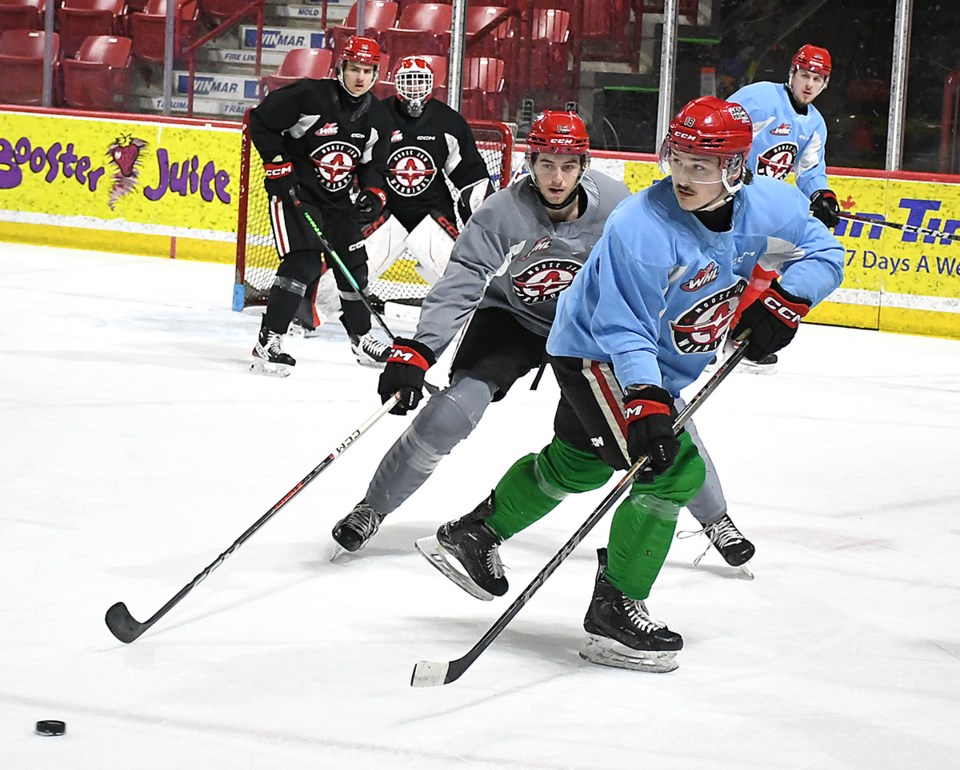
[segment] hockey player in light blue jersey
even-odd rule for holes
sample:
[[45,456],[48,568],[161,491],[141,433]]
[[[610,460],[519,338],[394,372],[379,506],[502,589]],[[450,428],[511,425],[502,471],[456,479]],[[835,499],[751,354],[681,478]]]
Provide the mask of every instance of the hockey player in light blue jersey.
[[797,186],[811,201],[811,212],[829,227],[836,227],[839,211],[836,195],[829,189],[824,158],[827,135],[825,120],[812,103],[828,85],[832,64],[829,52],[825,49],[805,44],[793,57],[787,83],[759,82],[744,86],[729,97],[730,101],[744,107],[752,118],[754,137],[748,165],[754,175],[784,179],[794,171]]
[[669,671],[675,668],[683,637],[652,617],[644,603],[663,564],[675,530],[679,509],[693,498],[705,479],[705,463],[688,431],[675,437],[672,426],[681,390],[699,376],[718,349],[748,277],[760,259],[776,267],[781,276],[742,316],[733,333],[738,337],[749,332],[746,355],[755,361],[789,344],[803,315],[841,283],[844,258],[842,246],[820,221],[810,216],[806,197],[794,187],[762,176],[749,183],[746,162],[752,138],[750,117],[742,107],[710,96],[689,102],[671,121],[660,158],[670,176],[619,204],[608,219],[601,238],[569,288],[561,296],[546,347],[561,391],[552,441],[538,453],[520,458],[502,477],[491,496],[470,513],[441,527],[436,537],[476,584],[506,589],[498,546],[551,511],[569,494],[600,488],[617,469],[626,469],[642,455],[652,460],[613,514],[607,548],[599,550],[599,570],[584,622],[587,636],[579,655],[593,663],[646,671]]
[[[731,102],[738,103],[747,110],[752,120],[754,137],[748,165],[755,175],[784,179],[793,171],[798,188],[810,199],[811,213],[831,229],[839,223],[839,207],[837,197],[828,186],[824,154],[827,138],[826,123],[813,102],[828,85],[832,66],[830,54],[826,49],[807,44],[794,53],[786,83],[758,82],[743,87],[729,97]],[[758,265],[742,297],[738,312],[743,312],[770,284],[777,274],[768,265]],[[775,372],[776,356],[772,354],[768,359],[752,365],[748,361],[743,368],[766,374]]]

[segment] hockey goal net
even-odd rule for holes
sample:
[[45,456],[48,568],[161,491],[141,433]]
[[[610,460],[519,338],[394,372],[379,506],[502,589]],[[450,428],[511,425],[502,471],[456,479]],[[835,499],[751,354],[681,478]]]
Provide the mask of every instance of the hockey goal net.
[[[233,309],[239,311],[252,306],[265,305],[278,268],[279,262],[271,232],[267,195],[264,189],[262,163],[250,139],[246,116],[243,123]],[[509,185],[513,144],[512,132],[505,123],[490,121],[469,121],[478,149],[485,161],[494,187],[499,189]],[[379,275],[370,277],[368,292],[383,301],[418,305],[430,287],[415,270],[415,262],[402,256]]]

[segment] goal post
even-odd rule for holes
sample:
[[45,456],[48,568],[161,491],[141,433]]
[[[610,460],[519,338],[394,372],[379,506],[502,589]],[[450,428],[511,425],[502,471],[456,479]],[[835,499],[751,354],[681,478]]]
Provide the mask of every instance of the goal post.
[[[249,307],[265,305],[279,265],[271,230],[267,195],[263,185],[263,167],[249,136],[248,116],[244,117],[242,131],[235,273],[232,307],[237,312]],[[470,125],[479,151],[486,163],[488,172],[495,188],[501,189],[510,183],[513,136],[508,124],[495,121],[470,120]],[[431,287],[415,269],[416,262],[402,255],[380,275],[370,275],[369,290],[381,300],[418,305]]]

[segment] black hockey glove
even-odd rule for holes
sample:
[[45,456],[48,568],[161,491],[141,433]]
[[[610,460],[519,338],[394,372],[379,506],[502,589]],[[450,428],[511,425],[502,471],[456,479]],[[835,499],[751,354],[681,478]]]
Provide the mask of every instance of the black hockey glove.
[[299,198],[299,180],[295,172],[291,161],[280,160],[264,163],[265,178],[264,183],[265,189],[270,196],[275,196],[286,202],[290,202],[290,191],[294,191]]
[[663,388],[652,385],[636,385],[628,388],[624,396],[624,411],[627,424],[627,445],[631,461],[635,463],[638,458],[645,455],[649,457],[649,462],[639,478],[642,483],[650,483],[656,475],[665,472],[673,463],[681,445],[674,432],[673,425],[674,418],[673,397]]
[[840,223],[840,211],[838,201],[834,192],[828,189],[816,191],[811,197],[811,214],[829,228],[834,228]]
[[375,188],[367,188],[359,194],[354,204],[356,221],[363,227],[367,226],[376,220],[383,211],[386,204],[386,195],[382,190]]
[[769,287],[743,311],[739,321],[730,333],[735,341],[749,330],[748,347],[745,357],[752,361],[760,361],[789,344],[795,335],[800,321],[810,310],[809,302],[786,292],[775,279]]
[[392,414],[403,415],[416,408],[422,399],[426,370],[436,362],[434,352],[418,341],[397,337],[394,341],[394,346],[387,360],[386,366],[379,379],[378,390],[383,404],[399,391],[400,399],[391,411]]

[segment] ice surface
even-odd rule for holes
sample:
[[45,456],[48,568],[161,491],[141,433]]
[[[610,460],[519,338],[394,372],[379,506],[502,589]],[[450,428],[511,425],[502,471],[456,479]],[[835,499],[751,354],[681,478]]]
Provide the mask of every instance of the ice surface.
[[[603,521],[459,681],[435,689],[409,686],[415,662],[455,660],[470,648],[601,500],[604,492],[568,499],[555,513],[501,547],[512,590],[494,603],[477,602],[429,567],[412,543],[475,506],[514,459],[547,443],[557,388],[548,374],[537,393],[520,383],[409,503],[389,518],[366,550],[330,562],[332,525],[362,497],[370,473],[407,421],[389,414],[344,453],[150,631],[128,647],[113,639],[102,621],[106,609],[120,599],[143,621],[209,564],[378,408],[377,371],[354,364],[343,329],[329,322],[320,337],[287,342],[299,365],[286,381],[246,372],[259,317],[229,311],[234,270],[228,266],[0,244],[0,769],[82,770],[372,768],[691,768],[956,768],[960,751],[960,484],[960,342],[804,325],[772,378],[735,372],[704,405],[696,419],[723,476],[733,518],[758,547],[750,582],[711,553],[694,569],[704,538],[677,539],[648,604],[652,612],[686,637],[678,671],[662,675],[606,669],[578,659],[583,619],[606,526]],[[65,719],[65,737],[34,736],[37,719]],[[684,511],[679,529],[695,528]]]

